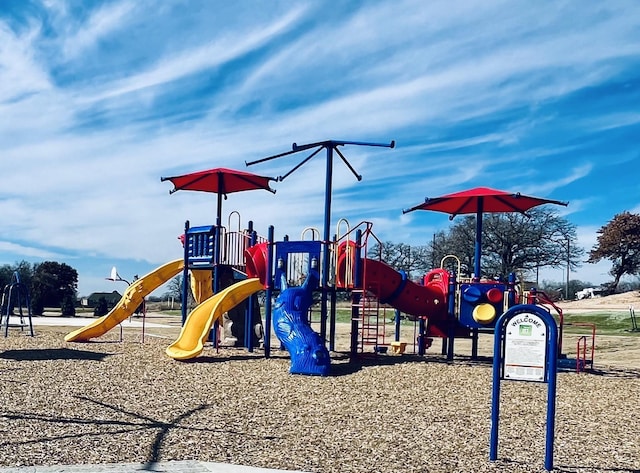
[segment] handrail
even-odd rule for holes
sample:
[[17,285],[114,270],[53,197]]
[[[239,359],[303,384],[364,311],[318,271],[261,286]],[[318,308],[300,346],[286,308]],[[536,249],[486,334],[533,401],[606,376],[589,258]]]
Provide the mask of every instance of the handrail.
[[441,260],[440,267],[441,269],[445,269],[444,267],[444,263],[448,258],[452,258],[456,260],[457,262],[457,278],[461,277],[461,262],[459,258],[455,255],[451,254],[447,255],[445,255]]
[[301,235],[301,240],[305,242],[305,236],[308,231],[311,231],[311,241],[315,241],[320,239],[320,233],[318,229],[313,227],[307,227],[302,230]]
[[237,222],[238,220],[237,231],[240,232],[241,232],[241,216],[239,212],[237,211],[233,211],[229,214],[228,219],[228,227],[231,228],[231,219],[233,214],[237,215]]
[[[592,370],[594,366],[595,348],[596,324],[592,323],[584,322],[572,322],[567,324],[567,325],[579,327],[586,327],[591,328],[591,343],[590,366]],[[581,354],[579,349],[582,338],[583,340],[582,362],[583,361],[582,371],[584,371],[586,364],[586,336],[579,337],[577,342],[576,357],[576,371],[579,372],[578,366],[580,361]]]

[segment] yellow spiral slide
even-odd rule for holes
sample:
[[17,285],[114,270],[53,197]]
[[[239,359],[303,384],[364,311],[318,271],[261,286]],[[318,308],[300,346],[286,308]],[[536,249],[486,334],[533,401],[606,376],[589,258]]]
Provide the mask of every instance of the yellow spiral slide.
[[166,349],[166,354],[170,357],[180,361],[196,357],[201,353],[214,321],[243,301],[248,297],[264,288],[258,278],[251,278],[236,283],[212,296],[197,306],[188,316],[177,340]]
[[183,259],[179,259],[163,265],[150,273],[135,281],[130,285],[116,306],[107,314],[97,319],[91,323],[66,335],[64,340],[68,342],[83,342],[103,335],[133,314],[138,306],[143,302],[145,297],[176,275],[183,269],[184,265]]

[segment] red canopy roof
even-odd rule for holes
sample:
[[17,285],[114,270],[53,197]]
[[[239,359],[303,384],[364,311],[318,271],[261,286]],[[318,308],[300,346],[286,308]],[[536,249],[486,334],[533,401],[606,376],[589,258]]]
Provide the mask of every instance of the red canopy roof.
[[567,206],[565,202],[535,197],[484,187],[479,187],[433,198],[426,198],[423,203],[402,212],[406,213],[416,210],[429,210],[447,213],[453,216],[463,214],[510,212],[518,212],[523,213],[533,207],[549,203]]
[[161,181],[169,180],[174,184],[174,188],[169,193],[173,193],[179,190],[187,190],[207,192],[222,194],[227,194],[249,190],[260,189],[264,189],[274,193],[275,191],[269,187],[269,181],[276,179],[258,175],[242,171],[225,168],[215,168],[172,177],[162,177]]

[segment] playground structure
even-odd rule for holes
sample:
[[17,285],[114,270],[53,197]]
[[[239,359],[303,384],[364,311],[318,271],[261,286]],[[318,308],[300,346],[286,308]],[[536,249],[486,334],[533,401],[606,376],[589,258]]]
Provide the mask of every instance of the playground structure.
[[[184,258],[166,264],[135,281],[111,312],[88,325],[67,335],[65,341],[85,341],[102,335],[130,316],[146,295],[182,271],[186,274],[184,291],[191,290],[197,305],[191,312],[183,305],[183,326],[179,337],[166,350],[167,355],[180,361],[200,356],[208,339],[215,343],[219,341],[218,325],[224,313],[261,291],[265,291],[264,317],[265,321],[263,346],[265,357],[271,356],[270,335],[272,329],[292,358],[291,373],[325,376],[329,374],[330,352],[335,350],[336,324],[336,297],[339,292],[349,292],[351,297],[351,342],[349,352],[353,358],[365,353],[404,352],[405,347],[413,345],[413,353],[423,356],[436,337],[442,339],[442,354],[453,360],[455,339],[466,338],[472,339],[472,357],[476,355],[478,333],[491,333],[496,319],[508,308],[519,303],[549,306],[556,311],[561,334],[564,323],[562,311],[542,292],[534,290],[518,293],[514,279],[507,282],[460,277],[458,273],[441,267],[430,270],[419,282],[411,281],[403,271],[396,271],[378,258],[371,257],[372,245],[381,243],[373,231],[373,223],[364,221],[352,228],[344,218],[339,222],[336,235],[328,245],[317,239],[319,232],[311,228],[304,229],[300,237],[313,239],[273,241],[274,228],[270,226],[267,238],[258,236],[250,221],[247,229],[240,230],[239,214],[233,212],[229,219],[230,228],[232,215],[238,218],[237,231],[219,226],[220,242],[219,265],[233,269],[242,279],[214,294],[212,287],[216,228],[212,226],[190,227],[187,221],[184,234],[180,238],[184,245]],[[329,285],[325,288],[330,305],[325,325],[317,318],[318,308],[313,296],[324,289],[318,285],[325,248],[329,251]],[[593,365],[595,328],[589,349],[586,336],[579,339],[578,359],[561,361],[561,366],[581,371]],[[411,315],[416,325],[414,341],[401,341],[397,323],[395,332],[388,327],[389,311],[398,323],[400,314]],[[252,312],[254,304],[248,304],[245,312],[244,345],[250,352],[256,347],[252,338],[256,320],[262,321],[261,315]]]
[[[433,268],[419,281],[411,281],[406,273],[394,269],[378,258],[370,257],[371,242],[381,243],[372,230],[372,223],[363,221],[352,229],[344,218],[339,222],[336,234],[330,238],[331,178],[334,153],[338,154],[357,179],[361,179],[339,150],[339,146],[350,145],[394,147],[396,143],[384,144],[338,141],[327,141],[298,146],[294,143],[293,150],[246,164],[253,165],[316,147],[312,154],[278,180],[283,180],[323,149],[327,151],[327,165],[324,233],[312,228],[303,229],[301,241],[274,241],[274,226],[269,227],[267,237],[258,236],[250,221],[247,230],[240,230],[239,213],[229,214],[229,228],[234,214],[238,216],[238,230],[234,232],[221,225],[221,196],[229,192],[256,189],[270,190],[267,181],[276,179],[221,168],[169,178],[176,187],[172,192],[181,189],[218,193],[218,207],[215,225],[191,227],[187,221],[181,239],[184,250],[183,258],[164,265],[131,285],[118,305],[107,315],[65,337],[65,341],[84,341],[102,335],[129,316],[151,291],[183,270],[183,302],[188,299],[189,285],[197,305],[189,315],[186,304],[182,304],[182,329],[179,337],[165,352],[174,359],[184,360],[199,356],[208,339],[218,346],[218,329],[224,314],[249,299],[242,321],[243,345],[251,352],[257,344],[254,334],[262,319],[252,299],[260,291],[265,290],[264,355],[269,358],[272,320],[275,333],[292,358],[291,373],[328,375],[330,362],[329,352],[335,351],[337,293],[345,291],[351,295],[351,332],[350,355],[354,358],[372,348],[373,353],[403,353],[410,342],[400,340],[400,313],[409,314],[415,321],[414,353],[423,356],[435,338],[442,338],[442,353],[450,361],[454,356],[454,341],[459,338],[471,338],[473,358],[477,358],[479,333],[492,333],[498,316],[517,304],[538,304],[546,307],[549,299],[534,290],[526,294],[518,290],[514,274],[505,281],[483,279],[480,275],[480,252],[481,216],[483,211],[494,212],[522,211],[544,203],[564,203],[481,188],[432,199],[409,210],[434,210],[452,213],[477,213],[476,253],[474,273],[465,279],[458,271],[446,270],[443,259],[440,268]],[[585,337],[576,351],[583,356],[574,363],[577,371],[588,366]],[[396,328],[392,341],[387,334],[387,311],[390,307],[394,314]],[[221,271],[230,269],[238,276],[231,285],[221,284]],[[590,365],[593,361],[595,329],[592,338]],[[313,321],[315,307],[319,309],[319,321]],[[320,295],[319,304],[314,304],[313,293]],[[559,311],[560,329],[562,334],[563,316]],[[317,323],[318,333],[310,329]],[[274,308],[272,302],[279,291]],[[311,240],[304,239],[310,232]]]
[[[7,337],[11,326],[19,328],[23,331],[28,326],[30,335],[34,337],[30,298],[28,288],[20,282],[20,277],[18,272],[13,272],[11,281],[3,289],[0,307],[3,311],[0,315],[0,326],[4,326],[4,336]],[[20,322],[11,325],[10,319],[17,316]],[[18,313],[17,315],[13,313],[17,307]]]
[[[372,230],[372,222],[362,222],[352,229],[344,219],[338,224],[338,232],[328,246],[330,267],[327,271],[330,275],[327,298],[330,304],[327,326],[321,320],[313,320],[313,310],[306,316],[333,352],[335,347],[336,305],[336,294],[344,290],[351,294],[351,337],[350,354],[355,357],[363,353],[403,352],[408,345],[414,345],[414,353],[423,356],[435,338],[442,338],[444,355],[453,360],[455,339],[470,338],[472,342],[472,358],[477,357],[479,333],[492,333],[497,318],[509,308],[519,304],[534,304],[556,312],[561,332],[565,321],[562,310],[550,301],[546,294],[535,289],[525,292],[519,289],[513,275],[506,282],[459,276],[460,272],[450,271],[442,267],[430,270],[419,282],[411,281],[403,271],[396,271],[378,258],[370,257],[371,242],[381,244]],[[275,242],[268,240],[247,249],[247,274],[265,281],[265,287],[279,290],[280,281],[296,281],[316,267],[319,272],[325,269],[316,265],[325,246],[320,240]],[[586,336],[580,339],[579,360],[572,360],[563,355],[561,337],[558,349],[564,367],[574,367],[578,372],[592,366],[595,343],[595,328],[588,351]],[[412,315],[418,326],[413,342],[400,340],[399,317],[401,313]],[[388,322],[390,311],[394,313],[396,325],[395,333],[389,333]],[[348,226],[344,234],[338,236],[342,224]],[[306,228],[302,235],[311,233],[312,237],[318,233]],[[269,357],[269,347],[265,342],[265,354]],[[267,309],[266,317],[268,330],[270,315]]]

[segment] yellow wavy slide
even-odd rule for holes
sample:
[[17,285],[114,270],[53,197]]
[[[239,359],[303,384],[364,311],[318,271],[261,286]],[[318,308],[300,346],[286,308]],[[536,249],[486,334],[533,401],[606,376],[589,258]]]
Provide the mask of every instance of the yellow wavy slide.
[[196,304],[200,304],[201,303],[213,295],[213,279],[211,270],[192,270],[190,273],[190,288]]
[[180,361],[196,357],[201,353],[214,321],[243,301],[248,297],[264,288],[257,277],[238,282],[214,295],[197,306],[188,316],[177,340],[166,349],[166,354],[170,357]]
[[83,342],[101,336],[132,315],[136,309],[143,301],[146,296],[178,274],[184,268],[184,262],[182,258],[168,263],[160,267],[132,283],[125,292],[118,304],[107,314],[97,319],[91,323],[66,335],[64,340],[68,342]]

